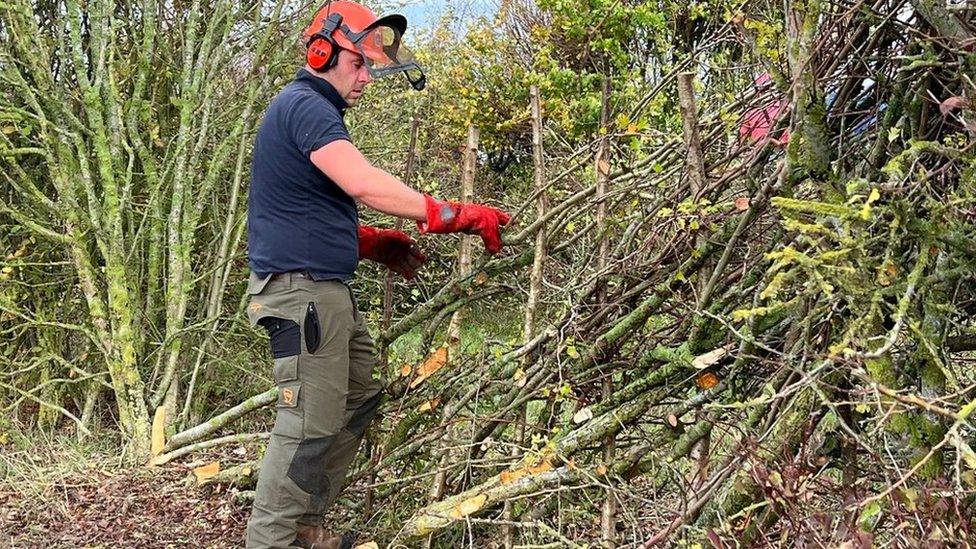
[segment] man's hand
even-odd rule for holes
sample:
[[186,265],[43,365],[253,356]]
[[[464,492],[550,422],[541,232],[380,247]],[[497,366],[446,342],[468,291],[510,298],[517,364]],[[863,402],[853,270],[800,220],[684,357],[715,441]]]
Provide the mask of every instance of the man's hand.
[[417,271],[426,261],[426,257],[414,244],[413,240],[406,234],[400,231],[359,226],[359,258],[368,259],[384,264],[388,268],[409,280],[415,276]]
[[500,228],[508,224],[511,216],[502,211],[486,205],[435,200],[429,195],[425,195],[427,215],[426,223],[418,221],[418,227],[421,233],[445,233],[462,232],[467,234],[480,235],[488,252],[493,254],[499,252],[502,247]]

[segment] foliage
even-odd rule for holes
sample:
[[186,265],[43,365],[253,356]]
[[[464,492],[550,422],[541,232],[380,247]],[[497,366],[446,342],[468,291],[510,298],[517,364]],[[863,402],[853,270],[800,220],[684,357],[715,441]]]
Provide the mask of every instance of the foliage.
[[[974,408],[976,185],[971,30],[937,4],[888,2],[860,7],[828,2],[751,3],[512,0],[491,17],[465,22],[449,15],[427,33],[413,36],[431,84],[421,95],[387,79],[347,119],[359,146],[380,166],[402,174],[412,117],[420,123],[413,185],[441,196],[458,196],[464,138],[471,123],[482,129],[475,197],[516,213],[501,256],[476,256],[471,275],[456,274],[456,238],[419,238],[432,260],[417,282],[396,282],[392,297],[381,289],[382,271],[365,264],[356,288],[368,318],[379,327],[391,297],[390,323],[374,335],[389,359],[390,398],[351,479],[349,505],[369,513],[367,519],[337,518],[386,542],[412,543],[431,535],[432,545],[617,543],[870,545],[920,543],[936,529],[948,545],[971,537],[976,471]],[[273,5],[173,6],[173,14],[152,23],[130,5],[96,3],[82,25],[72,2],[54,8],[0,3],[0,71],[0,162],[4,163],[0,218],[0,328],[13,344],[0,349],[0,400],[23,430],[114,431],[113,413],[126,441],[138,440],[150,410],[182,395],[176,416],[186,428],[251,396],[251,405],[271,401],[261,341],[243,319],[245,264],[241,228],[248,142],[262,107],[295,67],[288,16],[265,17]],[[204,438],[264,429],[267,413],[240,426],[241,411],[201,425]],[[680,110],[677,75],[694,76],[695,111]],[[236,67],[219,37],[240,26],[234,51],[251,51]],[[70,37],[71,55],[53,65],[49,53],[59,32]],[[544,116],[535,122],[529,104],[531,85],[539,88]],[[749,117],[773,112],[762,131],[742,131]],[[701,155],[701,188],[693,188],[690,155]],[[392,226],[391,220],[366,212],[368,221]],[[53,23],[37,27],[39,12]]]

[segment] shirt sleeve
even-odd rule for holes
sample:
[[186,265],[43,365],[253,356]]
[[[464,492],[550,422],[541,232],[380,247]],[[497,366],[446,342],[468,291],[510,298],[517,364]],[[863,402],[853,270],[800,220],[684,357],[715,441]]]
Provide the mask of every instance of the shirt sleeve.
[[291,132],[293,140],[305,157],[309,157],[312,152],[332,142],[340,139],[351,140],[343,120],[337,108],[323,98],[310,95],[300,95],[290,109],[288,126]]

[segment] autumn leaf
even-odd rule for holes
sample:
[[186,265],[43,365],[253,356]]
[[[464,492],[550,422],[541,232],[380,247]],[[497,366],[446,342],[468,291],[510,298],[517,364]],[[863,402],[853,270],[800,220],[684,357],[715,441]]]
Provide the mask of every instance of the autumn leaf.
[[151,453],[154,457],[160,454],[165,446],[165,425],[166,411],[164,406],[159,406],[155,412],[151,432]]
[[734,200],[734,205],[737,211],[743,211],[748,210],[750,203],[750,199],[747,197],[739,197]]
[[220,470],[220,466],[219,462],[214,462],[193,469],[193,473],[195,476],[198,484],[204,482],[204,481],[213,477],[218,474]]
[[525,386],[527,382],[527,377],[524,370],[520,368],[516,370],[516,371],[513,377],[516,387],[521,388]]
[[946,99],[940,103],[939,107],[940,113],[944,116],[955,110],[968,106],[968,101],[964,98],[960,96],[953,96]]
[[417,376],[410,384],[410,388],[415,388],[428,378],[446,365],[448,360],[448,350],[447,346],[440,346],[417,370]]
[[451,515],[453,519],[460,519],[476,512],[483,507],[487,500],[487,495],[483,494],[465,500],[460,503],[452,510]]
[[422,412],[421,413],[433,410],[440,403],[440,399],[433,399],[424,402],[418,409],[418,412]]
[[412,367],[409,364],[405,364],[400,368],[399,373],[401,377],[405,377],[410,375],[412,371]]
[[697,377],[696,382],[698,387],[703,390],[708,390],[716,386],[719,382],[719,377],[713,372],[707,371],[702,373]]
[[353,549],[379,549],[377,542],[373,541],[371,541],[366,543],[358,545]]

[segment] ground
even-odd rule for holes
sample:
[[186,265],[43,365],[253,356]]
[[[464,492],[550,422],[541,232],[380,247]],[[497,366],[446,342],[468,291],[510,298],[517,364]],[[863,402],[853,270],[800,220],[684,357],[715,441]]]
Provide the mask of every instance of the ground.
[[[201,465],[201,459],[151,468],[125,464],[120,455],[118,441],[109,439],[81,444],[63,436],[45,439],[43,434],[28,439],[14,433],[7,444],[0,444],[0,548],[111,548],[120,547],[163,548],[190,547],[209,548],[242,547],[250,504],[236,487],[221,486],[197,488],[187,481],[193,467]],[[241,459],[245,448],[225,448],[223,456],[202,456],[204,460],[216,458],[225,463],[234,458]]]
[[58,479],[38,493],[25,493],[0,486],[0,547],[142,547],[146,548],[183,547],[217,548],[241,546],[250,503],[241,500],[235,488],[195,489],[185,485],[187,470],[181,466],[162,469],[131,469],[110,473],[95,471],[90,474],[78,473]]

